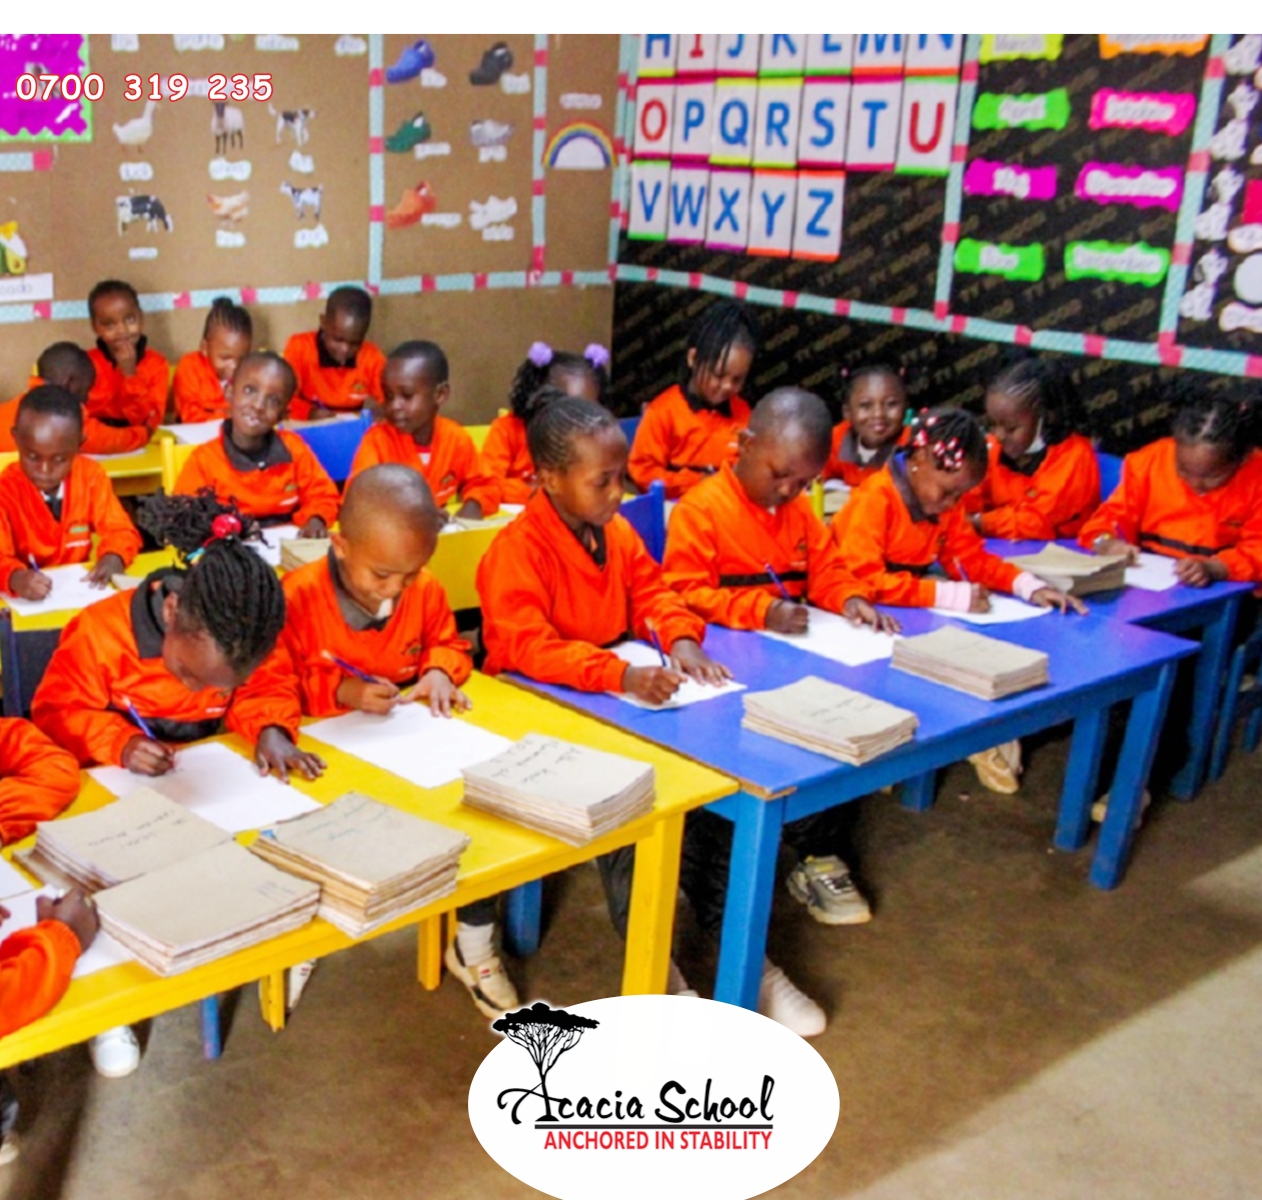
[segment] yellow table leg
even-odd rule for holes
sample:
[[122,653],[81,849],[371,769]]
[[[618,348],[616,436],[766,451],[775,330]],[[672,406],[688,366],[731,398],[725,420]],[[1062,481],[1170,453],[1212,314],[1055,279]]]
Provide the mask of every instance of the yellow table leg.
[[667,983],[678,887],[684,823],[684,814],[660,820],[648,835],[636,845],[635,872],[630,906],[622,991],[624,995],[665,993]]
[[278,1032],[284,1029],[286,1021],[286,985],[285,974],[283,970],[266,975],[260,982],[260,1000],[262,1017],[272,1030]]
[[439,914],[420,923],[418,927],[418,978],[422,986],[428,990],[436,990],[441,982],[443,938],[443,915]]

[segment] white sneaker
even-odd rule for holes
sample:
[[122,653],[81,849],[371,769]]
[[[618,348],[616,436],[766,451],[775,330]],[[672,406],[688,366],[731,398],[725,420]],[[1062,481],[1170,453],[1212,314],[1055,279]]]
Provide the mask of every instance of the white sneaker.
[[311,977],[316,967],[316,960],[308,960],[294,966],[287,971],[286,988],[286,1001],[287,1013],[291,1013],[296,1008]]
[[140,1046],[131,1027],[121,1026],[107,1031],[91,1039],[89,1043],[89,1052],[97,1073],[106,1078],[120,1078],[128,1076],[138,1069],[140,1062]]
[[11,1131],[0,1140],[0,1166],[6,1165],[16,1160],[19,1155],[19,1136],[15,1131]]
[[827,1018],[823,1009],[792,983],[781,969],[768,961],[765,965],[760,984],[757,1011],[805,1038],[817,1036],[826,1028]]
[[453,941],[444,952],[444,961],[449,971],[467,987],[479,1012],[493,1019],[500,1017],[505,1012],[519,1006],[520,1002],[515,988],[497,954],[476,964],[466,964],[460,954],[458,943]]

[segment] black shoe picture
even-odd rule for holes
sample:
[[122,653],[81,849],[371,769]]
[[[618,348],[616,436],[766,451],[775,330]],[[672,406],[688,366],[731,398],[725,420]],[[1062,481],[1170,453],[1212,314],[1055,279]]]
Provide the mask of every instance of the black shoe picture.
[[484,52],[480,64],[469,73],[470,83],[476,86],[486,86],[496,84],[504,73],[511,69],[514,61],[512,53],[507,44],[501,41],[494,44]]

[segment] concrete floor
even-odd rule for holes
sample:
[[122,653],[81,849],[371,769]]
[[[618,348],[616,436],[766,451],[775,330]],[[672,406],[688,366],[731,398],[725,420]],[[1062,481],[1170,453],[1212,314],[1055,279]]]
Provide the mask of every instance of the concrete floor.
[[[945,774],[934,812],[911,815],[886,796],[864,802],[857,830],[861,869],[878,914],[868,927],[832,930],[816,925],[781,892],[773,928],[773,954],[831,1011],[831,1028],[813,1043],[835,1072],[841,1092],[841,1120],[828,1150],[800,1176],[771,1194],[786,1200],[1058,1200],[1071,1197],[1222,1200],[1262,1195],[1262,1030],[1256,1017],[1262,989],[1262,757],[1234,757],[1226,777],[1187,807],[1160,798],[1148,814],[1128,880],[1112,895],[1087,885],[1088,851],[1070,857],[1048,848],[1066,744],[1035,746],[1023,795],[1012,800],[982,792],[964,767]],[[275,1037],[261,1024],[253,994],[242,993],[222,1060],[203,1063],[195,1008],[154,1021],[142,1069],[126,1081],[99,1080],[78,1048],[39,1062],[17,1079],[24,1101],[22,1159],[0,1172],[0,1194],[13,1200],[218,1200],[300,1195],[309,1200],[508,1200],[540,1194],[506,1176],[482,1151],[467,1124],[465,1089],[493,1040],[457,982],[426,995],[413,981],[414,940],[395,934],[323,962],[286,1033]],[[553,888],[551,926],[540,955],[514,967],[527,992],[564,1004],[617,991],[620,954],[593,869],[572,872]],[[693,962],[689,972],[704,983],[707,966]]]

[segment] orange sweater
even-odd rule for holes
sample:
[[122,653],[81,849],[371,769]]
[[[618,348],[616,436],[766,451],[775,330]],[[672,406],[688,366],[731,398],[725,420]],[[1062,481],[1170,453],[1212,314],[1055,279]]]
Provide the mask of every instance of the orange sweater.
[[[147,428],[130,426],[120,427],[105,425],[85,411],[83,428],[84,438],[80,451],[87,454],[118,454],[127,453],[140,449],[148,443],[151,434]],[[15,397],[0,406],[0,452],[11,452],[17,449],[12,433],[22,396]],[[31,377],[27,392],[46,382],[38,377]]]
[[648,642],[650,622],[666,650],[682,637],[702,641],[705,626],[662,581],[660,570],[631,526],[619,515],[603,528],[604,563],[601,567],[557,513],[547,495],[539,491],[528,503],[523,514],[498,534],[477,569],[477,584],[484,616],[483,635],[487,653],[484,669],[491,674],[513,669],[539,681],[563,684],[585,691],[621,691],[626,664],[607,648],[630,635]]
[[457,422],[439,415],[435,419],[432,441],[428,446],[420,446],[410,434],[403,433],[387,422],[378,422],[367,431],[355,455],[351,469],[351,478],[369,467],[383,463],[397,463],[411,467],[425,477],[437,504],[441,507],[458,495],[462,502],[473,501],[480,505],[484,516],[491,515],[498,509],[500,501],[499,487],[488,471],[468,432]]
[[1069,538],[1075,536],[1100,502],[1100,481],[1098,463],[1093,447],[1085,436],[1074,434],[1047,448],[1037,464],[1027,473],[1006,465],[998,439],[988,438],[989,466],[982,484],[965,497],[966,510],[980,513],[982,535],[1013,540]]
[[164,416],[170,381],[169,365],[166,359],[148,346],[142,338],[136,370],[132,376],[124,376],[98,342],[98,346],[88,350],[97,374],[87,400],[87,413],[93,417],[133,426],[142,426],[151,432],[160,424]]
[[38,822],[53,818],[75,799],[79,790],[78,764],[69,752],[56,745],[28,721],[16,718],[2,718],[0,722],[0,844],[8,844],[28,836]]
[[534,492],[536,484],[535,466],[527,444],[526,423],[519,417],[509,413],[497,417],[491,424],[481,452],[482,459],[487,471],[495,480],[499,488],[501,504],[525,504]]
[[206,356],[200,350],[182,356],[176,367],[173,382],[173,397],[179,420],[185,424],[225,418],[229,415],[225,389]]
[[690,406],[682,388],[676,385],[656,397],[648,406],[638,426],[628,462],[628,471],[635,483],[644,491],[655,479],[664,481],[667,498],[677,498],[725,463],[734,461],[737,447],[736,434],[748,424],[751,407],[740,397],[732,398],[729,414],[705,405]]
[[249,457],[229,441],[230,423],[226,421],[219,437],[194,449],[177,479],[175,493],[191,494],[204,487],[212,487],[222,503],[234,499],[244,515],[271,524],[291,523],[301,526],[313,517],[321,517],[329,527],[335,523],[341,500],[336,486],[300,435],[276,429],[256,458]]
[[765,629],[768,610],[781,594],[769,572],[773,570],[794,600],[804,597],[820,608],[839,613],[850,596],[867,596],[867,589],[851,575],[826,527],[815,515],[805,495],[774,511],[753,504],[730,466],[724,465],[718,474],[703,481],[684,496],[672,513],[663,568],[664,578],[692,610],[710,622],[738,629]]
[[286,574],[283,582],[287,607],[282,643],[290,679],[300,689],[302,713],[307,716],[323,717],[346,711],[337,701],[336,692],[346,673],[320,656],[323,649],[368,673],[404,686],[434,667],[445,672],[458,687],[471,674],[470,644],[458,636],[454,619],[441,584],[426,570],[397,599],[392,615],[383,622],[366,622],[367,628],[352,628],[342,606],[356,607],[335,581],[328,558]]
[[0,590],[9,591],[12,572],[29,567],[32,556],[40,567],[87,562],[92,555],[92,534],[98,537],[96,557],[117,553],[126,566],[133,561],[142,544],[140,536],[114,493],[104,470],[96,461],[78,455],[63,486],[62,516],[55,519],[42,493],[29,480],[17,462],[0,471]]
[[385,357],[376,345],[367,340],[362,344],[352,365],[340,366],[324,353],[318,330],[293,335],[286,344],[283,354],[297,375],[297,390],[291,402],[288,416],[293,419],[309,419],[314,405],[341,411],[359,411],[369,399],[382,400],[381,375],[385,365]]
[[960,504],[934,521],[920,513],[907,484],[902,453],[896,454],[882,470],[858,487],[832,521],[833,535],[850,570],[868,587],[873,602],[912,607],[933,607],[936,602],[936,583],[925,575],[934,564],[941,566],[951,580],[979,583],[994,591],[1012,592],[1019,570],[987,551]]
[[0,944],[0,1038],[41,1017],[58,1003],[67,989],[81,950],[77,935],[62,921],[48,920],[12,934]]
[[1215,557],[1225,564],[1231,581],[1262,582],[1262,452],[1251,451],[1229,483],[1203,496],[1192,491],[1176,473],[1174,438],[1164,438],[1125,457],[1119,486],[1079,531],[1079,543],[1088,548],[1100,535],[1119,536],[1144,550],[1173,557]]
[[254,743],[267,726],[282,727],[296,740],[300,713],[296,701],[272,688],[267,673],[260,671],[236,691],[207,688],[192,692],[168,670],[162,658],[164,632],[154,608],[160,597],[150,597],[155,589],[165,589],[177,571],[166,569],[151,574],[136,590],[115,594],[78,613],[64,630],[32,702],[32,720],[42,730],[84,764],[120,765],[124,745],[141,731],[126,715],[129,700],[162,741],[178,743],[216,735],[223,725]]
[[896,442],[883,447],[866,463],[859,458],[857,437],[851,436],[851,423],[844,420],[834,427],[830,453],[821,477],[825,480],[840,479],[852,489],[881,469],[888,460],[894,449],[906,445],[910,432],[905,426]]

